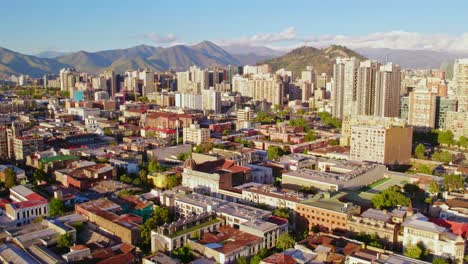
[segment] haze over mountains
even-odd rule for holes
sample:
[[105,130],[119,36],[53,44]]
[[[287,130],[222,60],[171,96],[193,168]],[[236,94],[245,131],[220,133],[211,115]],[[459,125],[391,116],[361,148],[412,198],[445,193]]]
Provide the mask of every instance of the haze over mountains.
[[284,67],[288,70],[300,71],[308,65],[313,65],[320,72],[330,72],[334,59],[341,56],[355,56],[362,59],[367,58],[374,59],[382,62],[389,61],[399,64],[404,68],[439,68],[443,63],[450,68],[450,62],[457,58],[468,56],[467,54],[462,54],[424,50],[417,51],[411,50],[400,50],[363,48],[352,50],[342,46],[333,45],[327,48],[319,49],[311,47],[301,47],[287,52],[260,46],[233,45],[225,46],[219,46],[209,41],[204,41],[194,45],[177,45],[169,47],[156,47],[145,45],[141,45],[129,48],[92,52],[81,51],[68,53],[53,51],[41,52],[35,56],[23,54],[0,47],[0,76],[7,77],[12,74],[27,74],[34,77],[39,77],[48,73],[58,73],[61,68],[72,67],[84,72],[97,73],[107,69],[112,69],[119,73],[130,69],[147,68],[157,71],[172,70],[184,70],[193,65],[197,65],[202,68],[218,66],[254,64],[264,62],[269,63],[276,69]]

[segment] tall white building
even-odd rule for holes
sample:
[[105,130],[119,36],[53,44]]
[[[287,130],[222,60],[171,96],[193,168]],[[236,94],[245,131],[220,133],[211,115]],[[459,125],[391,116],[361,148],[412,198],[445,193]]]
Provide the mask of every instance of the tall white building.
[[241,94],[244,96],[252,97],[255,101],[265,101],[270,103],[273,105],[283,105],[284,85],[282,81],[277,78],[273,75],[269,74],[264,75],[253,75],[249,77],[243,77],[239,75],[234,76],[232,80],[233,84],[232,90]]
[[459,101],[458,111],[464,112],[468,112],[468,57],[463,59],[459,59],[455,60],[453,74],[453,83],[457,97]]
[[176,93],[175,96],[175,105],[176,107],[192,109],[198,110],[202,110],[202,95],[200,94],[186,93]]
[[359,59],[352,57],[354,58],[337,58],[333,69],[334,83],[332,96],[333,102],[333,116],[339,119],[343,119],[345,115],[350,115],[356,112],[357,85],[357,72],[359,65]]
[[65,68],[60,70],[60,81],[61,91],[68,91],[70,94],[70,98],[73,98],[73,94],[75,86],[75,83],[78,82],[79,78],[79,74],[75,69],[71,68]]
[[215,91],[213,87],[209,88],[211,89],[202,90],[202,110],[215,112],[216,114],[221,113],[221,94],[219,91]]
[[382,117],[398,117],[400,108],[399,106],[400,98],[401,75],[399,66],[391,63],[381,66],[378,62],[369,60],[360,62],[355,58],[346,58],[342,59],[338,58],[334,68],[334,84],[332,94],[333,104],[333,115],[340,119],[344,119],[346,115],[372,115]]

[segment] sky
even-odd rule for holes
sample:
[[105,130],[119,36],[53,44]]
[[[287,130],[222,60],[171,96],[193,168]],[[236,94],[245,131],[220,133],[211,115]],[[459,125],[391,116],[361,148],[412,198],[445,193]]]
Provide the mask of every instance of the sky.
[[192,44],[205,40],[209,40],[222,45],[240,45],[265,46],[282,50],[304,45],[321,47],[336,43],[353,48],[371,47],[376,48],[421,49],[468,52],[468,1],[464,0],[443,1],[423,0],[388,1],[374,0],[336,0],[332,1],[320,0],[269,0],[230,1],[216,0],[167,0],[163,1],[155,0],[81,0],[77,1],[33,0],[0,1],[0,47],[28,54],[35,54],[42,51],[94,51],[125,48],[143,44],[155,46],[169,46],[177,44]]

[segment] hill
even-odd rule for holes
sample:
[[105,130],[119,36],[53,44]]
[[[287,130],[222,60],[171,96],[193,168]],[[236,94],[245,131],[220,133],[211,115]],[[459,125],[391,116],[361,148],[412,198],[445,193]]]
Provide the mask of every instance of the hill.
[[70,66],[65,64],[64,64],[53,59],[41,58],[29,55],[22,54],[17,52],[0,47],[0,76],[7,77],[13,74],[17,75],[20,74],[28,74],[32,76],[38,77],[43,75],[47,73],[58,72],[62,68]]
[[354,51],[342,46],[332,45],[323,49],[316,49],[318,48],[304,46],[304,47],[297,48],[282,56],[262,62],[270,65],[274,71],[283,68],[293,71],[294,77],[299,75],[301,71],[305,70],[307,66],[313,66],[319,74],[324,72],[331,76],[333,69],[333,64],[335,63],[335,59],[339,57],[355,57],[361,60],[365,60],[366,58]]

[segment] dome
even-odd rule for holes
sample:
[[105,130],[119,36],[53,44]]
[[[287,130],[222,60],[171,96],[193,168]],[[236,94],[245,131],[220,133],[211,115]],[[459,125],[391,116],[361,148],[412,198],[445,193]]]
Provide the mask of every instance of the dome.
[[192,170],[196,168],[197,165],[195,161],[190,157],[191,158],[189,158],[184,162],[183,167],[184,168],[192,169]]

